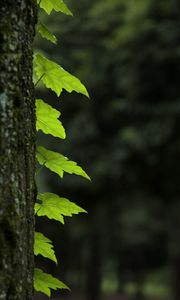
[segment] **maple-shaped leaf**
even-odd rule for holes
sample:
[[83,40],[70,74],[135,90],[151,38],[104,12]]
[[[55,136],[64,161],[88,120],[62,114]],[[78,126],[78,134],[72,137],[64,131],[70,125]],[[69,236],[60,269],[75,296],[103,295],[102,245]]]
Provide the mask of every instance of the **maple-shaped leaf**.
[[34,254],[37,255],[42,255],[44,257],[48,258],[56,263],[57,263],[57,261],[53,248],[52,241],[46,237],[41,233],[39,232],[35,232],[34,247]]
[[41,99],[37,99],[36,102],[36,128],[37,130],[41,130],[46,134],[50,134],[56,137],[58,137],[64,139],[66,136],[64,128],[62,125],[62,124],[58,119],[60,115],[60,112],[57,110],[53,108],[42,100]]
[[40,145],[37,149],[36,157],[40,165],[42,165],[46,167],[57,174],[62,178],[65,171],[66,172],[70,174],[75,174],[83,177],[89,180],[90,180],[90,178],[84,170],[79,166],[78,166],[76,162],[72,161],[71,161],[66,157],[61,154],[58,153],[47,149],[41,146]]
[[40,22],[37,26],[37,31],[41,36],[47,40],[51,41],[52,43],[57,44],[57,39],[55,35],[49,31],[47,27],[44,24]]
[[89,97],[88,93],[85,87],[81,82],[79,79],[72,75],[61,67],[61,66],[54,62],[39,54],[36,54],[34,58],[35,64],[35,70],[38,80],[42,80],[46,87],[49,88],[54,91],[59,97],[63,89],[70,93],[73,91],[83,94],[88,97]]
[[71,290],[65,284],[58,279],[49,274],[45,273],[40,269],[39,268],[35,268],[34,273],[34,288],[37,292],[41,292],[45,294],[50,297],[51,293],[51,289],[57,290],[58,289],[66,289]]
[[64,2],[65,1],[59,0],[40,0],[40,3],[39,1],[39,0],[36,1],[41,4],[40,5],[40,7],[48,14],[50,14],[52,10],[55,10],[57,12],[61,12],[67,15],[71,15],[71,16],[73,15],[69,8],[67,6]]
[[45,194],[38,193],[37,199],[39,200],[35,205],[35,213],[39,216],[46,216],[50,219],[53,219],[60,222],[64,225],[64,216],[66,216],[71,217],[73,214],[86,213],[86,211],[74,203],[65,198],[59,197],[58,195],[51,193],[43,193]]

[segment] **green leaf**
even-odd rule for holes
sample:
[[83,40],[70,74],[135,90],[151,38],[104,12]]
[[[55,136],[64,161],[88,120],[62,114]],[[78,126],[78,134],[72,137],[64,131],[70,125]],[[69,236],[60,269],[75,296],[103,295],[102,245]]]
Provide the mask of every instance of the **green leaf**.
[[54,91],[59,97],[63,89],[70,93],[73,91],[83,94],[88,97],[89,97],[88,93],[85,87],[78,78],[75,77],[66,71],[59,65],[52,61],[39,54],[35,54],[35,69],[37,77],[42,80],[46,87],[49,88]]
[[41,130],[46,134],[50,134],[56,137],[58,137],[64,139],[66,136],[64,128],[61,123],[58,119],[60,115],[60,112],[53,108],[42,100],[41,99],[37,99],[36,102],[36,128],[37,130]]
[[70,174],[74,174],[79,175],[89,180],[90,180],[90,178],[83,169],[79,166],[78,166],[76,162],[68,160],[68,158],[56,152],[48,150],[41,146],[40,145],[37,149],[36,157],[40,165],[44,165],[45,166],[53,172],[54,172],[60,176],[62,179],[64,172],[66,172]]
[[34,288],[38,293],[39,291],[45,294],[50,297],[51,293],[51,289],[57,290],[58,289],[66,289],[70,290],[65,284],[58,279],[49,274],[43,272],[41,269],[35,268],[34,273]]
[[37,30],[42,37],[50,41],[55,44],[57,44],[57,39],[55,35],[51,33],[45,25],[41,23],[40,22],[37,26]]
[[[65,3],[61,0],[41,0],[40,3],[40,7],[45,10],[46,13],[49,14],[50,14],[53,9],[57,12],[61,12],[67,15],[72,15],[70,16],[74,15],[72,13]],[[39,2],[39,0],[38,0],[38,4]]]
[[35,232],[34,250],[34,254],[37,255],[42,255],[44,257],[48,258],[56,263],[57,263],[57,261],[53,248],[52,241],[46,237],[41,233],[37,232]]
[[86,213],[86,211],[72,202],[65,198],[59,197],[58,195],[51,193],[46,193],[42,194],[38,193],[37,199],[41,201],[39,201],[35,205],[35,214],[36,212],[38,216],[46,216],[50,219],[53,219],[59,221],[64,224],[64,216],[72,217],[73,214]]

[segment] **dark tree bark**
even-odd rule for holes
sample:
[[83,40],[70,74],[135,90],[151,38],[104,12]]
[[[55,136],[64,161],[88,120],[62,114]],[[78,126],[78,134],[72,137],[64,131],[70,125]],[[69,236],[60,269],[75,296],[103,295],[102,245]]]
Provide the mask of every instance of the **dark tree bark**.
[[175,300],[179,300],[180,298],[180,257],[176,257],[174,260],[173,269],[174,273],[173,280],[174,278],[173,283],[173,299]]
[[17,300],[33,299],[33,270],[34,266],[33,251],[34,223],[34,214],[33,210],[36,193],[34,176],[35,172],[35,141],[36,137],[35,128],[35,110],[34,89],[32,81],[32,46],[34,35],[36,19],[36,4],[35,0],[0,0],[0,127],[1,131],[0,144],[0,253],[0,299]]
[[136,270],[134,273],[136,286],[136,290],[134,299],[137,300],[144,300],[146,299],[143,288],[144,288],[145,274],[146,273],[142,270]]
[[99,234],[95,231],[91,234],[90,241],[90,249],[88,265],[87,270],[87,299],[90,300],[99,300],[101,297],[101,288],[102,276],[101,263],[102,255],[101,250],[101,246]]

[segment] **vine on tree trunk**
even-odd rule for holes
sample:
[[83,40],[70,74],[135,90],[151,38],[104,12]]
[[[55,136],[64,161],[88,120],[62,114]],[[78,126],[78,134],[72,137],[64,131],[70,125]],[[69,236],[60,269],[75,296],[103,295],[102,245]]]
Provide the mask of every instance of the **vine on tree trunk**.
[[[56,93],[59,98],[63,89],[70,93],[73,91],[77,92],[89,97],[87,90],[80,80],[65,70],[58,64],[45,57],[39,53],[34,54],[34,71],[36,78],[35,88],[40,81],[44,83],[45,87],[50,89]],[[64,217],[70,217],[74,214],[85,213],[86,211],[69,200],[61,196],[47,192],[42,193],[38,193],[37,200],[35,204],[35,212],[36,216],[40,217],[44,216],[50,219],[53,219],[64,224]],[[40,170],[45,167],[55,173],[61,178],[63,178],[64,172],[78,175],[90,180],[90,178],[84,170],[75,162],[70,160],[65,156],[59,153],[47,149],[42,146],[38,146],[37,149],[36,158],[40,166],[36,173],[39,174]],[[41,99],[36,99],[36,127],[37,131],[40,130],[45,134],[49,134],[64,140],[66,136],[65,130],[59,118],[61,113],[45,102]],[[35,268],[34,279],[34,287],[36,291],[42,292],[50,297],[51,293],[51,289],[70,289],[63,282],[49,274],[46,273],[40,269]],[[35,232],[34,255],[40,255],[51,260],[57,264],[57,260],[53,246],[52,241],[41,233]],[[38,3],[39,8],[43,9],[48,15],[54,10],[68,15],[72,15],[72,13],[62,0],[40,0]],[[36,30],[42,37],[55,44],[57,43],[57,39],[54,34],[51,33],[45,25],[38,21]]]

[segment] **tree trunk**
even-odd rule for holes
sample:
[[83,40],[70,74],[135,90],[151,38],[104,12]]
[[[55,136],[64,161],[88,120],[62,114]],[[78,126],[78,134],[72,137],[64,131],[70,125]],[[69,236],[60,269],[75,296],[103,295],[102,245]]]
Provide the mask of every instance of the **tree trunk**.
[[138,271],[137,269],[134,273],[135,278],[136,290],[134,297],[134,300],[145,300],[146,296],[145,298],[144,289],[145,273],[143,270],[139,269]]
[[101,297],[101,283],[102,279],[101,262],[101,255],[102,257],[101,250],[101,246],[99,234],[97,232],[93,232],[91,235],[90,240],[90,249],[88,265],[87,272],[87,299],[90,300],[99,300]]
[[34,35],[34,31],[36,20],[36,7],[35,0],[0,0],[0,108],[0,127],[1,131],[0,144],[0,253],[0,299],[17,300],[33,299],[33,270],[34,266],[33,251],[34,223],[34,212],[33,208],[36,195],[34,175],[35,173],[35,142],[36,138],[35,125],[35,110],[34,89],[32,81],[32,46]]
[[180,257],[178,257],[175,262],[174,267],[174,291],[173,289],[174,295],[174,300],[179,300],[180,298]]

